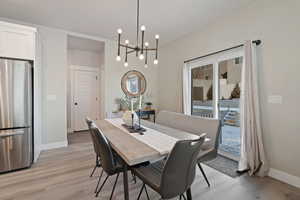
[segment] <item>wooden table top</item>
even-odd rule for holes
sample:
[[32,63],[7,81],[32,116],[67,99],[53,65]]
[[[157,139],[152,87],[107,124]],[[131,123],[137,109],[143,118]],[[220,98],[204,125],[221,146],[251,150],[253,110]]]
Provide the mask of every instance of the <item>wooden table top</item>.
[[140,141],[132,137],[122,130],[118,128],[109,122],[105,120],[98,120],[95,122],[98,127],[108,139],[109,140],[111,144],[113,149],[118,153],[127,164],[131,166],[137,164],[151,160],[157,159],[161,156],[160,153],[151,147]]
[[[144,134],[145,138],[137,138],[142,136],[133,135],[121,127],[115,124],[119,124],[121,119],[115,119],[113,120],[98,120],[95,122],[98,127],[103,133],[111,143],[112,147],[122,158],[129,166],[135,165],[143,162],[152,161],[159,159],[163,156],[171,151],[173,146],[179,138],[172,138],[166,134],[161,132],[155,131],[151,131],[156,128],[154,123],[151,127],[151,130],[149,127],[148,135]],[[186,138],[192,138],[199,137],[194,135],[183,132],[184,135],[186,135]],[[147,137],[148,137],[149,144],[147,144]],[[156,134],[150,134],[154,132]],[[161,149],[158,147],[162,147]]]

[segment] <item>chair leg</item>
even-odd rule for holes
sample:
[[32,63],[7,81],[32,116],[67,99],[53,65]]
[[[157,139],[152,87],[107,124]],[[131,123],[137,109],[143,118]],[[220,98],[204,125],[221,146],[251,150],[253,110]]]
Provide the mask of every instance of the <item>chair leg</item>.
[[186,200],[186,198],[184,194],[185,193],[179,195],[179,200],[183,199],[182,198],[182,196],[184,200]]
[[93,169],[92,174],[91,172],[90,177],[92,177],[97,167],[97,165],[95,165],[95,167]]
[[142,186],[142,187],[139,193],[137,200],[139,200],[143,190],[145,186],[144,182]]
[[186,192],[187,198],[187,200],[192,200],[192,198],[191,189],[189,187]]
[[145,189],[146,194],[147,196],[147,200],[150,200],[146,185],[145,184],[144,182],[142,186],[142,187],[139,193],[137,200],[139,200],[144,189]]
[[99,186],[103,173],[103,168],[100,175],[100,176],[98,180],[97,185],[94,192],[95,194],[97,191]]
[[147,197],[148,200],[150,200],[147,189],[146,184],[145,186],[145,190]]
[[207,183],[208,185],[209,188],[210,186],[210,184],[204,171],[200,163],[198,163],[198,166]]
[[100,166],[99,159],[97,155],[96,157],[96,163],[94,168],[93,169],[92,174],[91,172],[90,177],[92,177],[94,173],[98,166],[99,168]]
[[134,173],[133,172],[132,170],[131,172],[134,183],[136,183],[136,177]]
[[104,181],[98,191],[97,191],[95,196],[98,197],[99,194],[106,182],[109,177],[109,175],[107,175]]
[[113,187],[110,198],[110,200],[112,200],[113,194],[115,190],[115,189],[118,179],[120,173],[118,173],[114,184]]

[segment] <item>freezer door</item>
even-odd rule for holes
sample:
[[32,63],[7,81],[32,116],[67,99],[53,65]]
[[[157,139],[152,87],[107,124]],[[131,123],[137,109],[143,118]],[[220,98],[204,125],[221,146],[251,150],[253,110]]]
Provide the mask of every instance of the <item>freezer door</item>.
[[5,59],[0,59],[0,129],[12,128],[17,127],[27,127],[31,126],[32,104],[32,67],[30,63],[26,61],[22,61]]
[[30,127],[25,129],[18,129],[4,130],[0,130],[0,173],[6,172],[17,169],[28,167],[31,165],[32,157],[32,144],[31,131]]

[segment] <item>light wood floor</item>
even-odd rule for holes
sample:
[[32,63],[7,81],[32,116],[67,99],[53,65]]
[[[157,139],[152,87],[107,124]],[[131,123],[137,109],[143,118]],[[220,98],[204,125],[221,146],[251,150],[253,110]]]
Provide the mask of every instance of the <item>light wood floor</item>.
[[[36,164],[30,169],[20,171],[12,173],[0,175],[0,200],[80,200],[103,199],[109,199],[114,177],[105,186],[99,197],[95,198],[93,193],[97,180],[97,176],[90,178],[89,175],[94,165],[94,156],[90,139],[88,134],[83,132],[73,134],[69,136],[70,143],[69,147],[42,152],[41,156]],[[225,175],[208,167],[203,166],[212,185],[209,189],[199,171],[192,187],[193,200],[253,200],[257,199],[268,200],[300,200],[300,189],[298,189],[270,178],[251,178],[246,175],[238,178],[232,178]],[[123,193],[122,176],[120,176],[113,200],[123,200]],[[141,186],[141,181],[136,184],[130,183],[130,200],[136,200],[138,191]],[[150,195],[151,199],[158,200],[159,196],[151,190]],[[96,171],[98,176],[100,171]],[[146,199],[144,195],[141,199]]]

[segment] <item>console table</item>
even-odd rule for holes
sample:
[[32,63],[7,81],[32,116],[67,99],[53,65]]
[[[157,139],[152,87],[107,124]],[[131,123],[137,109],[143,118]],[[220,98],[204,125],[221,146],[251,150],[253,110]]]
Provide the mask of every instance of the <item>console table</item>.
[[[156,113],[155,109],[150,109],[152,110],[141,110],[141,113],[140,114],[142,119],[147,119],[147,120],[151,119],[151,115],[153,115],[153,121],[155,124]],[[138,111],[137,113],[136,111],[137,115],[139,115]]]

